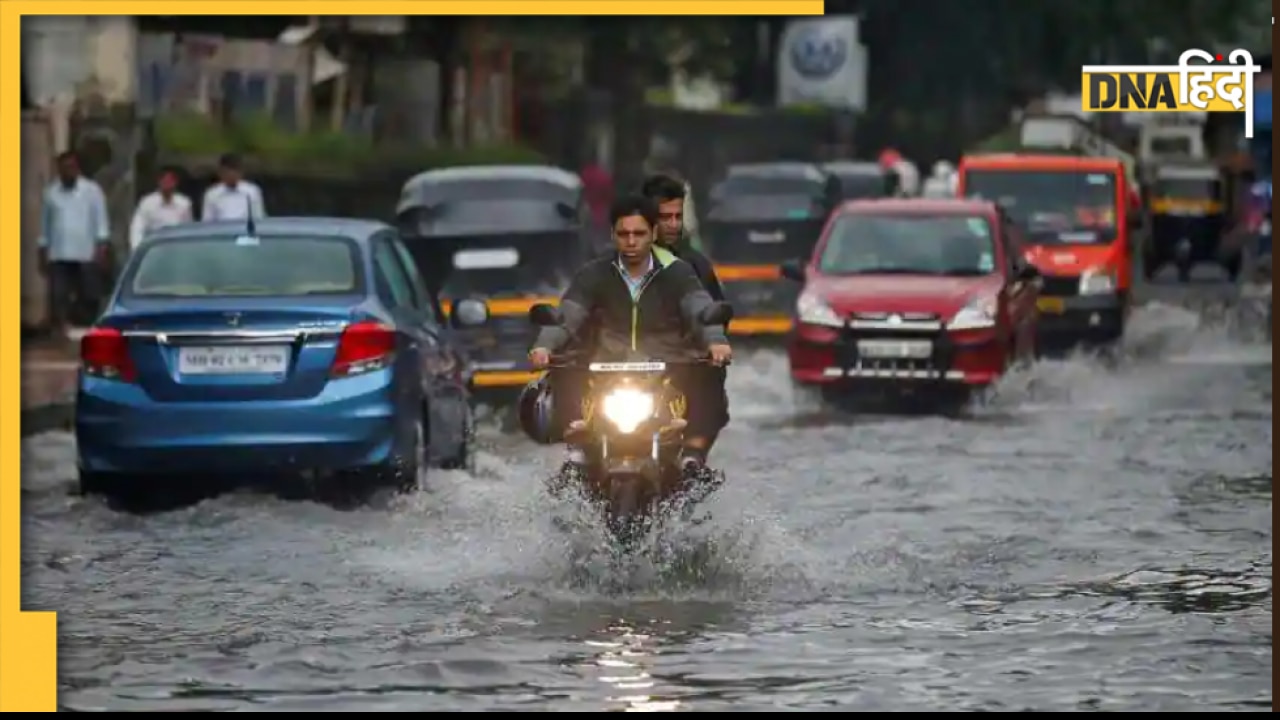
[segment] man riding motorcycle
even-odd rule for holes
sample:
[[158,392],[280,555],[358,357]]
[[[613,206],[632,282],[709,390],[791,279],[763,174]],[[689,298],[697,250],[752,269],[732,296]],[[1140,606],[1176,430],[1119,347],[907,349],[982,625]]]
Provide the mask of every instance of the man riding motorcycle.
[[[566,347],[590,322],[595,333],[591,354],[595,360],[620,361],[635,356],[667,361],[691,360],[709,353],[712,365],[723,366],[731,360],[732,352],[723,326],[701,326],[695,319],[714,302],[691,265],[654,243],[658,216],[657,206],[645,197],[629,197],[615,202],[609,215],[617,253],[592,260],[579,271],[560,300],[561,326],[542,328],[529,355],[532,366],[541,369],[549,366],[552,354]],[[705,383],[705,375],[674,366],[671,380],[687,398],[687,426],[681,462],[686,476],[694,477],[705,464],[708,441],[719,430],[718,404]],[[575,443],[574,428],[581,423],[585,378],[579,373],[554,371],[551,384],[553,423],[564,430],[568,454],[566,466],[583,466],[586,452]]]
[[[678,178],[665,174],[655,174],[647,178],[642,185],[642,194],[656,204],[658,211],[657,244],[691,265],[705,288],[714,301],[725,301],[725,295],[710,259],[694,247],[686,233],[685,214],[688,190],[687,185]],[[705,437],[705,445],[700,448],[704,457],[708,455],[719,434],[730,420],[726,387],[727,373],[723,367],[696,368],[694,373],[703,375],[703,400],[713,405],[706,410],[718,420],[715,430]],[[704,439],[694,438],[699,443]]]

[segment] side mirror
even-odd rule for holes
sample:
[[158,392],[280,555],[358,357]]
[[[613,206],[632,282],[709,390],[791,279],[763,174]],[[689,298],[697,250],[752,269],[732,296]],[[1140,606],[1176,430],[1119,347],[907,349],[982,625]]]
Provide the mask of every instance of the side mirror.
[[532,325],[542,327],[551,327],[563,324],[563,318],[558,308],[549,304],[541,303],[532,306],[529,311],[529,319]]
[[802,283],[806,280],[806,273],[802,261],[798,260],[789,260],[782,263],[780,267],[780,272],[783,278]]
[[483,301],[468,298],[456,301],[453,305],[450,315],[450,320],[453,327],[458,328],[478,327],[487,323],[489,319],[489,311],[487,305]]
[[1032,282],[1040,278],[1041,274],[1039,270],[1035,265],[1028,263],[1022,263],[1019,267],[1016,274],[1016,280],[1023,282]]
[[733,311],[732,307],[728,302],[718,301],[711,304],[700,313],[698,319],[701,324],[710,326],[719,325],[726,325],[730,323],[733,318]]

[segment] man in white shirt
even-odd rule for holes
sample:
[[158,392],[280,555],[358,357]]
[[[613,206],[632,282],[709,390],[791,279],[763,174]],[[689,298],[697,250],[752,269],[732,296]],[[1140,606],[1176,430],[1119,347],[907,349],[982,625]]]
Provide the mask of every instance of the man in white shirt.
[[220,158],[218,171],[219,182],[208,189],[203,198],[201,219],[206,222],[228,220],[260,219],[266,216],[263,197],[259,186],[242,178],[241,164],[238,156],[228,153]]
[[177,191],[179,181],[177,168],[167,167],[162,169],[158,182],[158,189],[142,198],[134,213],[129,232],[129,245],[131,251],[135,251],[147,235],[157,229],[192,221],[192,203],[188,197]]
[[50,300],[49,311],[52,328],[59,334],[66,330],[71,321],[92,322],[97,312],[101,275],[110,259],[110,229],[105,197],[101,187],[94,181],[82,175],[77,155],[68,150],[57,157],[57,179],[45,189],[42,206],[41,233],[38,239],[40,268],[49,280]]

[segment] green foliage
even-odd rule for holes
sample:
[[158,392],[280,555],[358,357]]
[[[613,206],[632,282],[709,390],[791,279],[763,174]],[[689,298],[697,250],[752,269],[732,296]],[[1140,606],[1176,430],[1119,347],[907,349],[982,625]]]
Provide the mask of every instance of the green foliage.
[[[721,17],[594,17],[556,16],[531,18],[485,18],[475,22],[483,22],[486,29],[512,41],[517,48],[533,45],[543,50],[570,45],[586,45],[590,39],[598,40],[600,44],[624,50],[632,56],[652,59],[647,71],[661,66],[667,70],[681,69],[696,75],[709,74],[718,79],[727,78],[735,71],[743,42],[754,42],[754,21],[749,18]],[[647,77],[648,81],[664,81],[666,77]]]
[[370,138],[355,134],[322,130],[305,133],[289,132],[264,117],[247,118],[225,125],[206,115],[194,114],[176,114],[159,117],[156,122],[156,139],[162,156],[207,160],[225,152],[236,152],[244,156],[247,163],[260,168],[278,168],[324,175],[356,174],[367,171],[401,170],[411,172],[437,167],[471,164],[519,164],[544,162],[543,158],[530,148],[511,144],[500,144],[463,148],[374,143]]

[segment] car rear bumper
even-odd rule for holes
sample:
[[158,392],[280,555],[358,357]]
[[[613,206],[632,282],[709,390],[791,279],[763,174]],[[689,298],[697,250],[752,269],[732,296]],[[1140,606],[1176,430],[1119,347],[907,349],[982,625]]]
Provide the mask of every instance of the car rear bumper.
[[1120,295],[1081,296],[1058,298],[1041,298],[1040,317],[1038,327],[1038,338],[1040,346],[1045,349],[1065,344],[1105,344],[1119,339],[1123,332],[1125,309],[1125,302]]
[[80,469],[93,472],[132,474],[209,474],[344,470],[372,466],[388,461],[396,448],[397,416],[390,370],[331,382],[319,396],[300,400],[239,402],[155,402],[139,386],[92,378],[82,379],[77,397],[75,428]]
[[937,356],[926,363],[849,362],[843,346],[851,341],[839,330],[802,324],[790,338],[788,352],[792,379],[799,384],[820,386],[847,385],[907,388],[932,384],[956,386],[983,387],[995,382],[1006,369],[1007,355],[995,329],[939,333],[936,341],[941,347]]

